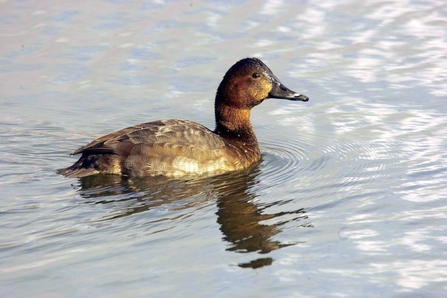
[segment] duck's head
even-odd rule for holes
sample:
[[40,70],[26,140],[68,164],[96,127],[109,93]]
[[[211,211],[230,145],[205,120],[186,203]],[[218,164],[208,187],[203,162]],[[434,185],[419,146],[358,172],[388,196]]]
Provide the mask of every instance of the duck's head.
[[239,61],[230,68],[225,75],[217,91],[216,100],[216,107],[223,105],[239,109],[250,109],[268,98],[279,98],[298,101],[308,101],[308,97],[291,90],[282,84],[279,80],[265,64],[259,58],[246,58]]

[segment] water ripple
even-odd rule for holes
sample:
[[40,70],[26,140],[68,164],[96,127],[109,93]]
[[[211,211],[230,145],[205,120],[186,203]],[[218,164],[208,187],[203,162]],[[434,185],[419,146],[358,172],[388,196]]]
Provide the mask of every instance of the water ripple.
[[[318,177],[312,177],[319,180],[319,187],[330,184],[334,188],[345,188],[372,180],[379,180],[385,178],[390,175],[390,170],[395,164],[399,162],[399,154],[391,149],[398,145],[394,142],[383,143],[385,142],[355,140],[349,141],[346,140],[349,134],[344,134],[342,140],[333,139],[331,143],[325,144],[318,148],[313,148],[305,144],[301,145],[298,141],[291,138],[284,138],[280,140],[268,140],[262,145],[263,157],[263,161],[260,166],[265,176],[264,179],[268,179],[269,184],[282,185],[293,182],[296,178],[300,178],[318,173]],[[326,183],[325,177],[332,177]],[[390,169],[385,172],[384,169]]]
[[265,175],[275,183],[281,183],[288,180],[291,176],[295,175],[296,171],[303,167],[309,160],[306,154],[305,149],[296,145],[296,142],[285,139],[286,140],[276,141],[273,143],[268,143],[262,146],[263,158],[261,166]]

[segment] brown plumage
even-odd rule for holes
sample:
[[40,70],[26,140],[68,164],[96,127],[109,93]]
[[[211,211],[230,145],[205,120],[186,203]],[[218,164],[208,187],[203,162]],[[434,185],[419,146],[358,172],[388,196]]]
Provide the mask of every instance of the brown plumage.
[[69,167],[58,172],[63,175],[69,177],[83,177],[99,173],[132,176],[155,176],[178,177],[189,175],[215,174],[247,168],[261,160],[258,142],[250,122],[250,110],[267,98],[283,98],[293,100],[308,101],[307,97],[290,90],[280,83],[267,66],[260,60],[256,58],[246,58],[238,62],[230,68],[224,77],[217,91],[215,102],[216,127],[214,131],[192,121],[175,119],[150,122],[123,129],[103,136],[76,150],[72,154],[82,154],[79,160]]

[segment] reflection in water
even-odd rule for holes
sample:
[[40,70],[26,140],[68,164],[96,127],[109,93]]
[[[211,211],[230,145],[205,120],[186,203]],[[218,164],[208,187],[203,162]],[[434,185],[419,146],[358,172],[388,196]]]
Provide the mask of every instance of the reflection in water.
[[[258,183],[257,176],[260,171],[256,169],[212,177],[188,180],[169,180],[165,178],[135,179],[125,179],[119,176],[111,175],[99,175],[82,178],[79,180],[81,184],[80,195],[96,204],[113,204],[113,212],[100,220],[110,220],[146,211],[155,207],[174,202],[186,200],[186,203],[180,205],[179,209],[186,209],[194,205],[197,199],[201,198],[200,201],[217,199],[217,222],[221,225],[220,229],[224,235],[223,239],[229,243],[227,250],[242,253],[258,252],[263,255],[278,249],[299,243],[298,241],[285,243],[271,239],[281,231],[280,226],[292,221],[304,221],[308,218],[304,209],[285,211],[269,214],[265,213],[264,210],[278,204],[278,202],[259,207],[253,202],[256,196],[253,191],[253,187]],[[263,257],[238,265],[243,268],[259,268],[273,263],[273,258]],[[302,227],[311,227],[310,223],[299,225]],[[281,220],[282,215],[290,215],[285,220]],[[188,198],[193,198],[192,203]]]

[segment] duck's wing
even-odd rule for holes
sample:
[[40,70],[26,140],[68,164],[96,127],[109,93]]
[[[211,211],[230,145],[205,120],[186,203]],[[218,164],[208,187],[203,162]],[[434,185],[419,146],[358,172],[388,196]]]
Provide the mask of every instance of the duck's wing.
[[73,155],[82,153],[83,155],[102,154],[115,154],[123,156],[128,156],[136,145],[144,145],[152,146],[157,144],[170,146],[168,144],[177,145],[191,145],[206,150],[213,150],[225,147],[225,144],[222,139],[204,126],[192,121],[184,120],[173,119],[169,120],[163,120],[145,123],[126,128],[103,136],[76,150],[71,154]]

